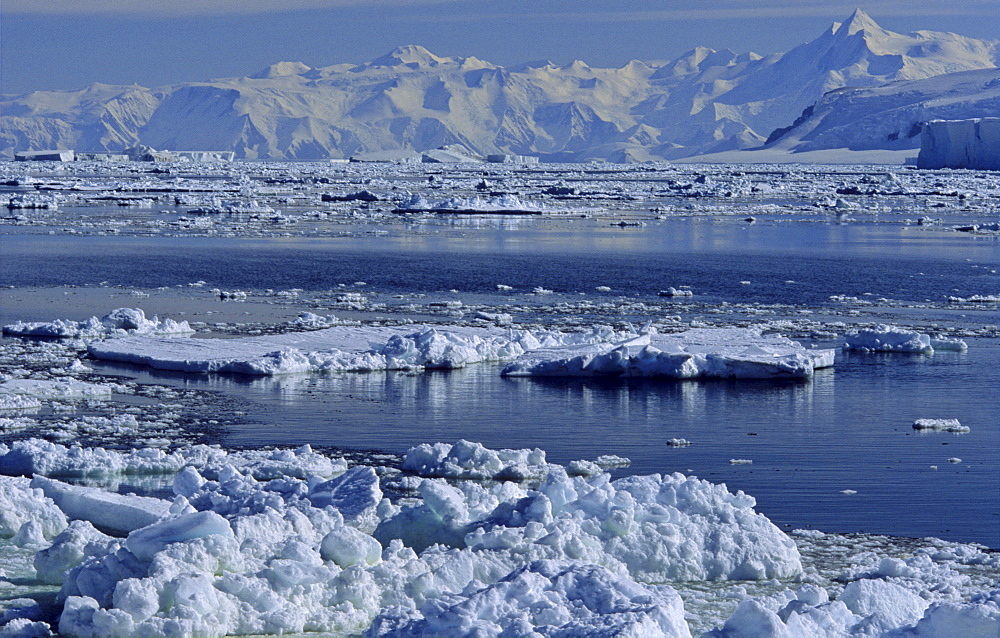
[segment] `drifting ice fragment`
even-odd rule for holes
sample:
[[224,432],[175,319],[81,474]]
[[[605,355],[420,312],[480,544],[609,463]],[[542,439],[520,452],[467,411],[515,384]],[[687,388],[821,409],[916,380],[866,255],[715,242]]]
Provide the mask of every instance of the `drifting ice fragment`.
[[661,290],[657,295],[664,297],[689,297],[693,296],[693,291],[685,287],[677,288],[671,287],[665,290]]
[[663,377],[681,379],[704,378],[807,378],[812,376],[815,369],[833,366],[834,350],[808,350],[796,342],[781,336],[762,336],[757,329],[694,329],[671,335],[641,335],[621,342],[563,346],[532,350],[507,366],[501,373],[506,376],[551,376],[574,377],[608,376],[627,377]]
[[926,334],[890,325],[880,324],[872,327],[855,330],[846,334],[844,349],[865,352],[893,352],[916,353],[933,353],[936,349],[940,350],[963,351],[967,350],[967,344],[959,339],[935,339]]
[[913,424],[913,429],[918,430],[928,430],[941,431],[953,433],[967,433],[971,431],[969,427],[961,425],[958,419],[917,419]]

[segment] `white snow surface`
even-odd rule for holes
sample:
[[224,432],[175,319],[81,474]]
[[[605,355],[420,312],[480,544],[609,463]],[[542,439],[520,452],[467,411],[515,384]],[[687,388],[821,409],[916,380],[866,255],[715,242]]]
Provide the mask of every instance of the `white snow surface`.
[[424,444],[408,449],[402,465],[403,470],[424,477],[442,477],[472,479],[521,480],[543,477],[551,467],[545,460],[545,451],[538,448],[531,450],[491,450],[477,443],[461,440],[453,445],[445,443]]
[[935,349],[953,351],[963,351],[967,350],[967,344],[960,339],[933,338],[926,334],[892,325],[880,324],[871,327],[854,330],[845,335],[844,349],[849,350],[867,352],[933,353]]
[[558,340],[586,342],[614,338],[611,329],[568,334],[544,332],[537,335],[528,331],[454,326],[438,328],[428,326],[399,328],[352,326],[336,326],[327,329],[270,336],[227,339],[182,339],[131,337],[90,344],[88,350],[94,358],[142,364],[156,368],[194,372],[222,372],[265,375],[312,372],[386,370],[425,368],[458,368],[472,363],[509,360],[542,343]]
[[807,378],[813,375],[815,369],[833,366],[834,350],[809,350],[794,341],[778,335],[764,336],[755,328],[697,328],[674,334],[648,334],[613,343],[559,346],[531,351],[507,366],[502,373],[507,376],[558,376],[575,377],[598,376],[693,378]]
[[50,322],[19,322],[3,326],[3,333],[22,336],[50,337],[103,338],[128,335],[175,334],[187,334],[195,332],[186,321],[179,322],[168,318],[161,321],[156,317],[147,319],[143,310],[139,308],[118,308],[99,318],[93,317],[82,322],[61,319]]

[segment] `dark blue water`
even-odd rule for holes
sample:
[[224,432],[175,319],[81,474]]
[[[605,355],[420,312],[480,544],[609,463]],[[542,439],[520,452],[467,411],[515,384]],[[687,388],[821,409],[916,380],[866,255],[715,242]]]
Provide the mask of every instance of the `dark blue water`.
[[396,228],[395,236],[309,239],[247,239],[1,236],[0,282],[14,286],[93,285],[100,283],[149,288],[203,280],[222,288],[326,290],[339,284],[365,280],[373,290],[392,293],[456,290],[465,293],[491,293],[499,282],[524,291],[540,286],[559,292],[589,292],[600,286],[611,286],[613,295],[648,296],[670,286],[689,285],[702,297],[733,302],[825,304],[830,295],[868,296],[919,302],[1000,292],[1000,241],[954,233],[932,232],[889,226],[841,226],[813,223],[750,226],[694,220],[641,229],[612,229],[594,225],[571,229],[488,229],[472,234],[409,234]]

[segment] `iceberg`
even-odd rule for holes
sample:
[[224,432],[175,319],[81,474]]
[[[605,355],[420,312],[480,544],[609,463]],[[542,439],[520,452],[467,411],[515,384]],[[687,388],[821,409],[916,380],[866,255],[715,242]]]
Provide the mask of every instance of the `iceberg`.
[[833,365],[835,352],[831,350],[809,350],[792,340],[776,335],[764,336],[755,328],[698,328],[675,334],[649,334],[614,343],[561,346],[530,351],[507,366],[501,373],[506,376],[611,377],[661,377],[678,379],[721,378],[765,379],[770,378],[810,378],[815,370]]
[[863,328],[849,332],[845,336],[844,349],[862,352],[932,353],[936,350],[965,351],[968,345],[962,340],[956,339],[933,338],[926,334],[895,326],[883,324],[879,324],[868,328]]

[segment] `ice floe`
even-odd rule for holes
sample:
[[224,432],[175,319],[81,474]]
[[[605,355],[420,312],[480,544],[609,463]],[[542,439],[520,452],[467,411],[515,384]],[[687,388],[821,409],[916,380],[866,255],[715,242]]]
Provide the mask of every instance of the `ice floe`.
[[310,372],[360,371],[435,368],[451,369],[482,362],[511,362],[501,373],[506,376],[601,376],[693,378],[809,378],[815,369],[833,366],[834,350],[810,349],[779,335],[762,335],[759,329],[694,329],[678,334],[634,334],[598,327],[585,332],[536,331],[505,329],[497,327],[431,326],[399,328],[355,326],[335,326],[327,329],[261,337],[230,339],[188,339],[129,337],[90,343],[88,353],[98,359],[129,362],[162,369],[192,372],[218,372],[266,375]]
[[[141,364],[156,368],[192,372],[221,372],[266,375],[312,372],[391,370],[422,368],[458,368],[472,363],[509,360],[540,343],[531,332],[484,328],[449,327],[397,328],[350,326],[337,326],[321,330],[262,337],[231,339],[176,339],[129,337],[90,344],[89,353],[96,358]],[[600,334],[594,334],[593,339],[603,338]]]
[[972,430],[967,426],[963,426],[958,419],[916,419],[913,424],[913,429],[921,431],[931,430],[932,431],[941,431],[953,433],[967,433]]
[[112,384],[94,384],[67,377],[63,379],[49,380],[23,379],[12,379],[0,383],[0,402],[6,398],[21,397],[44,399],[68,399],[106,397],[110,396],[115,390],[116,386]]
[[895,326],[883,324],[879,324],[868,328],[862,328],[849,332],[845,336],[844,348],[849,350],[869,352],[932,353],[936,350],[963,351],[967,350],[967,345],[962,339],[935,338],[923,333]]
[[576,345],[537,349],[527,353],[506,367],[502,373],[507,376],[555,376],[576,377],[599,376],[693,378],[808,378],[819,368],[833,366],[834,350],[809,350],[792,340],[779,336],[763,336],[758,329],[706,329],[698,328],[675,334],[646,334],[615,343]]
[[94,317],[82,322],[61,319],[50,322],[19,322],[3,326],[3,333],[22,336],[100,338],[140,334],[146,335],[157,334],[187,334],[195,332],[186,321],[179,322],[168,318],[161,321],[156,317],[147,319],[143,310],[138,308],[117,308],[99,319]]

